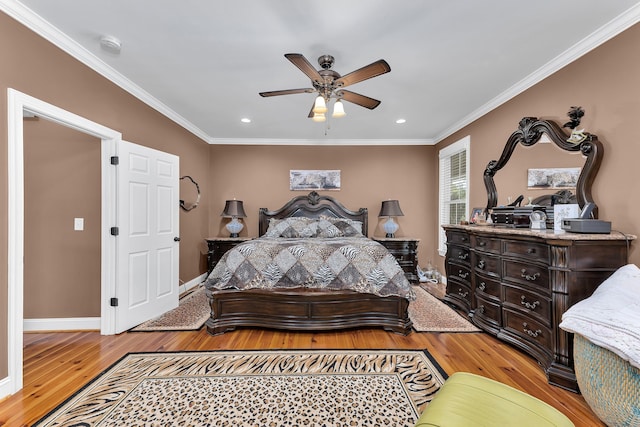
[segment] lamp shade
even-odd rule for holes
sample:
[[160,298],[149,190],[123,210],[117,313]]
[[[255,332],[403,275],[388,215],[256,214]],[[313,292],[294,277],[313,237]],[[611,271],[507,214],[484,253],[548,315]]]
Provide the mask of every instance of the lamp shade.
[[315,122],[324,122],[326,121],[326,117],[324,113],[314,113],[312,120]]
[[313,111],[313,112],[317,114],[320,113],[324,113],[328,110],[327,109],[326,103],[324,97],[320,94],[316,99],[314,104]]
[[221,216],[226,217],[236,217],[234,218],[243,217],[247,217],[243,207],[243,202],[239,200],[226,200],[225,207],[221,215]]
[[332,117],[336,118],[340,118],[345,116],[346,114],[343,103],[339,98],[334,104],[334,107]]
[[381,209],[378,217],[391,217],[404,216],[404,215],[400,208],[398,200],[387,200],[382,202]]

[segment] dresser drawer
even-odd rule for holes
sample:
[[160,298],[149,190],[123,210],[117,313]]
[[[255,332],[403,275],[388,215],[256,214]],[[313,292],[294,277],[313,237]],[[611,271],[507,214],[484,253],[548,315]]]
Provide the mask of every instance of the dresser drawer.
[[507,260],[503,260],[503,280],[518,284],[522,284],[531,288],[549,293],[550,293],[550,288],[549,273],[547,268],[530,263]]
[[496,255],[492,255],[481,253],[476,253],[474,260],[474,266],[475,270],[494,277],[500,277],[501,273],[501,262],[500,258]]
[[506,240],[504,243],[504,250],[503,255],[525,259],[531,261],[542,262],[549,265],[549,248],[547,245],[528,242]]
[[512,308],[521,311],[527,315],[534,317],[539,321],[547,326],[551,326],[552,311],[551,306],[551,299],[545,296],[517,287],[506,285],[504,287],[504,306]]
[[476,277],[476,283],[475,287],[476,291],[482,293],[485,298],[490,297],[501,300],[501,289],[502,287],[500,281],[496,279],[477,274]]
[[506,331],[507,330],[518,335],[527,341],[531,342],[543,347],[548,353],[553,347],[553,338],[551,329],[529,316],[516,312],[507,309],[503,309],[504,323]]
[[500,327],[502,323],[501,308],[500,304],[494,301],[489,300],[477,295],[476,298],[476,308],[474,312],[474,323],[477,321],[481,321],[481,323],[489,322],[490,326],[495,326],[496,330]]
[[448,297],[454,298],[459,301],[465,306],[467,310],[470,310],[471,306],[472,297],[470,287],[466,284],[454,279],[452,280],[448,280],[447,285],[446,293]]
[[448,279],[452,277],[460,281],[465,282],[466,286],[470,286],[471,278],[470,268],[468,266],[451,263],[449,264]]
[[496,238],[492,238],[480,236],[472,236],[472,247],[477,250],[487,252],[499,254],[501,251],[501,239]]
[[469,265],[471,253],[469,248],[462,246],[452,245],[448,247],[450,252],[449,256],[452,261],[459,263],[463,263]]
[[463,232],[453,231],[447,231],[446,233],[447,239],[447,243],[450,244],[456,244],[469,245],[470,243],[469,235]]

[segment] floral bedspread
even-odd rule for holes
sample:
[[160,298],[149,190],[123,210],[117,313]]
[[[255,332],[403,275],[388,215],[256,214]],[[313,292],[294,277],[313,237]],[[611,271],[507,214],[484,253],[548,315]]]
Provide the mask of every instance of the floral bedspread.
[[303,238],[274,238],[262,237],[242,243],[225,253],[207,278],[206,285],[207,289],[252,289],[297,288],[303,287],[330,290],[351,290],[383,296],[398,296],[413,300],[415,296],[403,271],[392,254],[381,244],[365,237]]

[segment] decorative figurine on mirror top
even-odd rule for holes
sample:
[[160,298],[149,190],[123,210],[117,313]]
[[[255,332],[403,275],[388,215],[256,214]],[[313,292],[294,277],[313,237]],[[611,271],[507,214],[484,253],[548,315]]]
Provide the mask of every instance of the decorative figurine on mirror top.
[[570,110],[567,114],[571,120],[562,126],[572,129],[571,136],[567,138],[567,142],[575,144],[579,144],[587,138],[587,134],[584,133],[584,128],[579,130],[575,129],[580,125],[581,119],[585,115],[585,111],[580,107],[572,106]]

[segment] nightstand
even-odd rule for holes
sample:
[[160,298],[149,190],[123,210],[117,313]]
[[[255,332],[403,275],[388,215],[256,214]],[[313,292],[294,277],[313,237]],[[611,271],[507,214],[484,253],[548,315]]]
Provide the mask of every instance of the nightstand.
[[403,237],[392,238],[374,237],[373,240],[377,241],[387,248],[391,254],[395,257],[404,271],[407,278],[411,283],[416,283],[420,280],[417,275],[417,250],[419,239],[415,239]]
[[253,239],[249,237],[226,238],[224,237],[213,237],[211,238],[206,238],[208,249],[207,259],[208,265],[208,273],[209,275],[222,256],[230,249],[241,243]]

